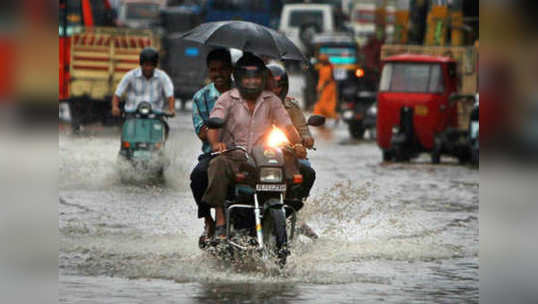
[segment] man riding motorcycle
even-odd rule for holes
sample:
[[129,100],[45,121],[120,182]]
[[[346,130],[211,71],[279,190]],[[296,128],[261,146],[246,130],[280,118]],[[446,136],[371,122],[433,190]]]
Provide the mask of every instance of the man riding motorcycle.
[[[237,62],[233,73],[237,88],[222,94],[217,101],[210,116],[212,118],[220,118],[226,121],[222,130],[208,129],[208,140],[214,152],[223,152],[228,147],[243,146],[250,153],[254,147],[262,142],[265,136],[272,128],[274,124],[284,131],[292,144],[296,155],[300,158],[306,158],[306,150],[301,143],[301,139],[294,126],[287,112],[278,98],[274,93],[264,90],[267,76],[267,71],[264,63],[260,58],[246,52]],[[216,222],[215,237],[220,240],[226,239],[224,204],[228,191],[229,186],[233,184],[236,174],[239,170],[239,166],[246,161],[245,154],[239,150],[229,153],[224,153],[214,158],[210,163],[208,171],[208,187],[202,199],[216,209]]]
[[[175,103],[173,83],[167,74],[163,71],[157,68],[159,57],[157,50],[148,46],[141,51],[139,60],[140,66],[126,73],[118,85],[112,100],[112,116],[118,116],[121,114],[119,106],[119,102],[121,97],[126,94],[126,102],[124,110],[127,114],[135,112],[141,102],[149,102],[152,107],[152,111],[159,113],[164,111],[164,99],[168,101],[169,116],[175,116]],[[166,130],[168,134],[168,126],[165,122]]]

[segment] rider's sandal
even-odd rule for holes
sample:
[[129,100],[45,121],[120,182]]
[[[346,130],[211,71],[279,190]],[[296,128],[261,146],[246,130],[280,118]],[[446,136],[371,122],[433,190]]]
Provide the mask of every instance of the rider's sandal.
[[226,228],[223,224],[222,226],[216,226],[215,228],[215,232],[214,236],[216,240],[225,240],[226,238]]
[[206,248],[213,237],[215,233],[215,226],[213,222],[211,225],[205,225],[204,230],[199,239],[199,247],[203,249],[204,248]]

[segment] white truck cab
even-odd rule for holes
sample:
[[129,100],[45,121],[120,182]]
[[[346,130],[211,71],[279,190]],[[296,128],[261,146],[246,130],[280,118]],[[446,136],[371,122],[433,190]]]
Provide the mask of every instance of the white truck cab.
[[152,24],[159,20],[160,9],[166,7],[166,0],[124,0],[120,2],[118,10],[118,25],[130,28],[143,29],[150,28]]
[[336,26],[334,10],[330,4],[287,4],[283,6],[280,20],[279,31],[286,35],[301,51],[306,52],[306,46],[304,41],[311,41],[314,35],[318,33],[335,31]]

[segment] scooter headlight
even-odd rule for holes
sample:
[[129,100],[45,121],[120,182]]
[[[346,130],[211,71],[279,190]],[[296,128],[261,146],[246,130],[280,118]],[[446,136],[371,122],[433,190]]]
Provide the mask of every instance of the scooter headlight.
[[143,103],[139,105],[138,110],[142,115],[148,115],[151,111],[151,105],[148,103]]
[[260,171],[260,182],[263,183],[278,183],[282,182],[283,178],[282,169],[280,168],[275,168],[267,167],[265,168],[261,168]]

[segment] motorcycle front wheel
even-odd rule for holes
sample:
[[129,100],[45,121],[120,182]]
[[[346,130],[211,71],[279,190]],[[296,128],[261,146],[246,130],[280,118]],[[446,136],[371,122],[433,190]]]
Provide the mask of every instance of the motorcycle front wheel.
[[286,226],[286,220],[284,212],[281,208],[269,208],[265,213],[263,226],[266,233],[264,237],[266,238],[265,243],[270,246],[272,243],[270,239],[274,237],[274,251],[280,265],[285,266],[287,257],[289,255],[288,244],[288,240]]

